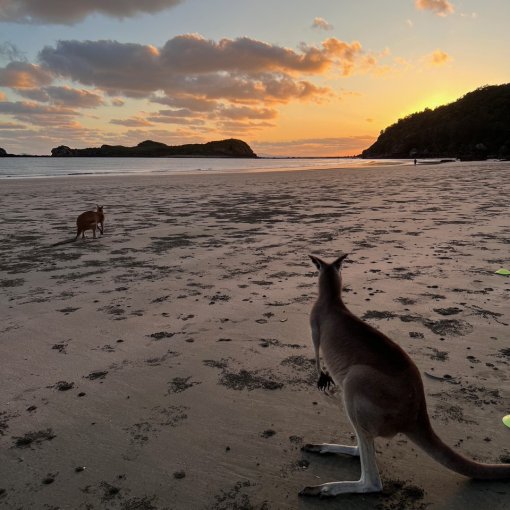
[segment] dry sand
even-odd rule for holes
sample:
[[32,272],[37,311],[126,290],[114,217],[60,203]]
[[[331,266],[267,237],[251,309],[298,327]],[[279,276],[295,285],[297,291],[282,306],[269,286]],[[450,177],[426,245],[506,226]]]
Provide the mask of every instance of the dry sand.
[[[510,482],[474,483],[439,466],[403,437],[377,441],[378,461],[386,488],[382,495],[341,496],[333,500],[299,499],[297,493],[305,485],[359,477],[358,459],[301,453],[303,442],[353,442],[352,431],[337,401],[317,392],[307,318],[316,293],[316,274],[306,255],[311,252],[330,260],[344,250],[351,254],[344,267],[345,300],[351,309],[397,341],[413,358],[424,375],[429,411],[436,429],[446,442],[467,456],[488,462],[510,461],[510,431],[500,420],[510,409],[509,279],[493,272],[510,264],[510,163],[483,163],[236,175],[142,176],[2,181],[0,369],[0,507],[12,509],[260,509],[510,509]],[[75,216],[96,203],[105,205],[105,236],[52,248],[50,244],[74,236]]]

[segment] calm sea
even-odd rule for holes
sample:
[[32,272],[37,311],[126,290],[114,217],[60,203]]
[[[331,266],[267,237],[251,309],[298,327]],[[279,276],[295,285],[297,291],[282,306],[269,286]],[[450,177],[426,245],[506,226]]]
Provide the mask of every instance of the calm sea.
[[222,173],[277,171],[299,169],[322,169],[369,166],[377,164],[400,164],[404,161],[382,161],[354,159],[288,158],[231,159],[223,158],[53,158],[49,157],[39,158],[22,158],[0,158],[0,179],[15,178],[32,178],[87,175],[164,174],[209,172]]

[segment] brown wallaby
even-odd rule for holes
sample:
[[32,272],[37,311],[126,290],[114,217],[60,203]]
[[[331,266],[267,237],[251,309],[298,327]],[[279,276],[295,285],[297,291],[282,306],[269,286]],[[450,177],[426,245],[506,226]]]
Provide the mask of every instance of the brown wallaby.
[[[427,411],[423,384],[418,368],[400,346],[350,312],[342,301],[341,292],[342,284],[340,272],[342,262],[348,255],[343,255],[330,264],[314,256],[309,256],[319,271],[319,294],[311,312],[310,320],[318,374],[318,388],[325,391],[332,383],[342,387],[344,406],[356,433],[359,446],[348,446],[329,444],[307,444],[302,450],[319,453],[337,453],[359,456],[361,461],[361,478],[357,481],[339,481],[304,488],[299,494],[306,496],[333,496],[343,493],[364,493],[382,491],[382,485],[375,458],[374,437],[390,438],[402,432],[434,459],[453,471],[474,479],[501,479],[510,478],[510,465],[498,464],[483,464],[470,460],[455,452],[438,437],[432,428]],[[323,372],[320,363],[320,350],[327,370]]]
[[87,211],[79,215],[77,219],[77,234],[75,240],[82,234],[82,238],[85,238],[85,234],[84,234],[86,230],[92,230],[94,240],[96,237],[96,229],[97,227],[103,236],[104,230],[104,219],[103,206],[96,205],[97,211]]
[[104,232],[104,217],[103,206],[96,205],[96,211],[87,211],[79,215],[77,219],[77,232],[76,237],[68,240],[58,242],[51,245],[53,247],[71,243],[77,240],[82,233],[82,238],[86,238],[84,234],[85,230],[93,230],[93,237],[96,238],[96,227],[103,236]]

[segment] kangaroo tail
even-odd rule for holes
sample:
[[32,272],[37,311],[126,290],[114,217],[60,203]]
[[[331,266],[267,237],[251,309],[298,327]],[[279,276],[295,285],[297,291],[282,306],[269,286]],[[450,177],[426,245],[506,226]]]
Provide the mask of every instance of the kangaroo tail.
[[435,460],[451,470],[473,479],[510,479],[510,464],[486,464],[473,461],[459,454],[441,440],[436,434],[432,428],[427,416],[422,422],[424,422],[415,431],[406,433],[409,438]]
[[77,240],[75,239],[77,238],[72,238],[74,239],[70,239],[58,242],[51,245],[51,247],[59,246],[62,245],[71,243]]

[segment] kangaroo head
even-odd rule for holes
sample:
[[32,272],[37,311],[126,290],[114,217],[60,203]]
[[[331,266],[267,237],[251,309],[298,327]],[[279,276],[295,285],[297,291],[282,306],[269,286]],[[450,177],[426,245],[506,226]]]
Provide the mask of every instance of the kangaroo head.
[[102,214],[103,210],[103,206],[100,206],[96,204],[97,212],[101,212]]
[[343,254],[330,264],[315,256],[309,255],[310,258],[319,271],[319,292],[340,296],[341,286],[341,277],[340,272],[342,263],[349,254]]

